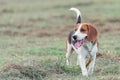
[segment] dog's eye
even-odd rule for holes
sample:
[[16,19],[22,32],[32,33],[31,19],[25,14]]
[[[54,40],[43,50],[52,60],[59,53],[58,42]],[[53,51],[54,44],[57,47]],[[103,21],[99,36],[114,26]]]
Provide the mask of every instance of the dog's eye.
[[84,29],[79,30],[82,32],[83,32],[87,31]]

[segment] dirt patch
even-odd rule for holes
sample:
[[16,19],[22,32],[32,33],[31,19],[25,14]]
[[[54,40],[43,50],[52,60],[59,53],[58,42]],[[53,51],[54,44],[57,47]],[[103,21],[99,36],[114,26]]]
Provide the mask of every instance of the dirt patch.
[[107,19],[107,21],[111,23],[120,22],[120,19],[116,18],[111,18],[113,19]]
[[98,53],[97,54],[97,58],[102,58],[109,59],[113,59],[119,63],[120,63],[120,56],[116,56],[114,53],[112,54]]
[[[55,37],[53,36],[58,37],[67,37],[70,31],[74,29],[74,25],[69,25],[71,26],[67,26],[63,28],[62,26],[62,28],[58,27],[43,28],[25,28],[27,27],[21,28],[20,26],[14,29],[6,28],[1,29],[0,31],[0,35],[4,35],[15,36],[29,36],[29,35],[41,37],[51,37],[51,36]],[[111,28],[111,26],[104,26],[100,27],[97,27],[97,28],[99,32],[99,34],[108,33],[112,31],[116,31],[119,32],[120,28],[119,27],[115,27],[113,28],[115,29]]]
[[99,28],[99,32],[102,33],[106,33],[111,31],[112,29],[111,30],[110,26],[103,26],[100,30]]
[[13,30],[15,31],[8,29],[1,29],[0,31],[0,35],[6,35],[13,36],[17,36],[19,35],[24,36],[28,34],[25,32],[21,32],[17,30]]
[[36,29],[38,28],[34,29],[33,29],[26,31],[27,33],[27,35],[34,35],[40,37],[46,37],[44,36],[49,37],[54,36],[58,36],[62,37],[63,35],[63,37],[68,35],[69,32],[71,32],[69,31],[73,29],[73,26],[69,26],[68,28],[68,26],[65,28],[58,28],[60,29],[56,28],[44,29],[40,28]]
[[[12,77],[17,78],[15,77],[23,79],[26,78],[24,79],[29,78],[31,80],[43,80],[43,78],[56,74],[61,74],[65,73],[64,69],[62,68],[60,63],[58,62],[52,63],[54,62],[46,63],[48,62],[41,63],[43,62],[39,62],[38,64],[31,66],[33,65],[28,65],[24,66],[26,65],[14,64],[8,64],[5,66],[4,67],[4,68],[0,70],[0,78],[3,79],[1,78],[5,79],[4,78]],[[38,62],[37,60],[36,62]]]
[[[10,77],[15,78],[25,79],[28,78],[30,80],[38,80],[42,79],[41,80],[45,78],[48,78],[56,74],[59,75],[63,74],[61,75],[66,76],[67,73],[69,76],[73,75],[71,76],[76,76],[80,74],[79,70],[81,69],[78,67],[69,67],[63,64],[63,62],[59,61],[50,61],[50,59],[48,63],[48,60],[46,63],[46,61],[42,63],[42,62],[35,61],[34,63],[38,63],[33,66],[28,65],[24,66],[26,65],[14,64],[9,64],[3,67],[5,68],[1,69],[0,74],[0,78],[3,79]],[[116,70],[119,69],[119,67],[112,65],[113,66],[112,68],[116,71],[111,71],[111,67],[110,66],[106,66],[102,68],[98,66],[97,65],[98,69],[95,72],[98,74],[104,73],[105,74],[110,72],[111,73],[116,73],[114,72],[120,73]],[[103,54],[99,53],[97,53],[97,58],[98,58],[102,60],[102,58],[109,60],[114,60],[115,64],[117,60],[118,65],[120,62],[120,56],[110,55]],[[105,65],[107,64],[105,63],[104,63]],[[107,69],[108,68],[110,69]]]
[[14,13],[14,11],[10,9],[2,9],[0,12],[1,13]]
[[22,29],[15,29],[13,30],[8,28],[7,30],[7,28],[3,29],[0,30],[0,34],[3,35],[16,36],[27,36],[31,35],[41,37],[45,37],[58,36],[62,36],[60,37],[64,36],[63,37],[68,35],[69,31],[73,29],[73,27],[71,26],[69,27],[63,28],[57,29],[59,28],[53,28],[47,29],[39,28],[31,29],[27,29],[23,31]]
[[[24,77],[31,79],[31,80],[36,79],[34,80],[40,79],[46,77],[46,72],[43,70],[36,68],[33,66],[25,66],[14,64],[10,64],[6,66],[5,66],[3,70],[1,71],[0,72],[0,77],[3,78],[12,76],[10,77],[26,78]],[[3,75],[5,76],[1,76],[1,75]]]

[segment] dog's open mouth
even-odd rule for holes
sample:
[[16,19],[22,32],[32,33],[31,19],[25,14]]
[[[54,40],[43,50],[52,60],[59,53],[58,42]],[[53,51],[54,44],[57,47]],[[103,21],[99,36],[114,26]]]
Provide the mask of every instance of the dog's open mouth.
[[77,40],[74,44],[74,47],[77,49],[82,46],[86,39],[87,38],[85,38],[81,40]]

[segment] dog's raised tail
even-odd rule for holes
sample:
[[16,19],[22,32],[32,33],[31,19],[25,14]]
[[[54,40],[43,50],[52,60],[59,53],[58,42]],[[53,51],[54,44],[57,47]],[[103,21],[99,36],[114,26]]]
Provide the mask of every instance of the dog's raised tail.
[[74,8],[70,8],[71,11],[75,11],[77,15],[77,24],[80,23],[81,23],[81,14],[79,10],[80,9]]

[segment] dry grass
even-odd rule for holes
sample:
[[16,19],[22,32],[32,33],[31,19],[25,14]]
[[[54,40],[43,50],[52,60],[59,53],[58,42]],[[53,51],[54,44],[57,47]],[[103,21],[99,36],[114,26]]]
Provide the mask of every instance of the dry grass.
[[[0,0],[0,18],[1,16],[0,23],[0,55],[1,53],[0,60],[0,80],[118,80],[120,79],[119,74],[120,76],[120,44],[118,44],[120,41],[120,27],[119,29],[120,21],[119,0],[99,0],[101,1],[96,0],[90,1],[88,0],[84,1],[80,1],[72,0],[68,2],[67,2],[63,0],[52,0],[52,2],[49,0],[19,0],[21,1],[13,0]],[[82,22],[86,22],[91,23],[95,25],[99,32],[99,53],[97,57],[95,69],[95,73],[87,78],[83,77],[82,77],[80,69],[78,66],[75,66],[76,61],[76,57],[73,53],[72,61],[73,65],[69,67],[65,65],[65,41],[70,30],[73,29],[76,20],[75,19],[76,15],[68,10],[71,7],[76,7],[80,9],[82,13]]]

